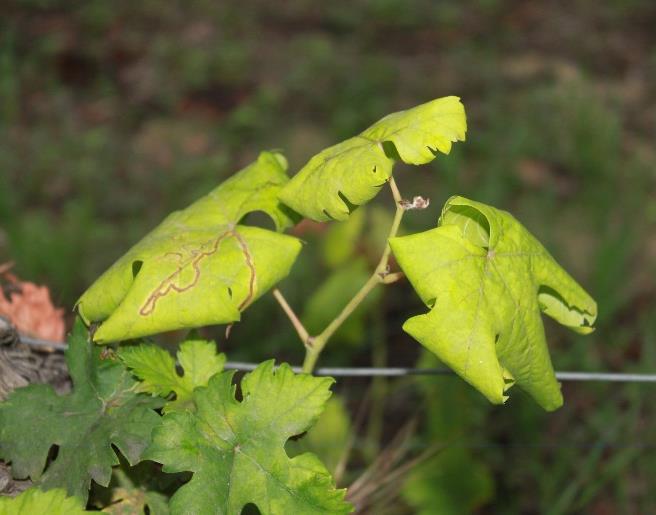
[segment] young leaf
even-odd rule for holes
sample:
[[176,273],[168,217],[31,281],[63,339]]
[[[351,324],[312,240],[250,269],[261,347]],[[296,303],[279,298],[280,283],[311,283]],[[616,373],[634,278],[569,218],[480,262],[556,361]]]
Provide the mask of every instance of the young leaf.
[[162,426],[154,431],[152,444],[147,453],[148,458],[163,464],[166,472],[193,471],[193,478],[175,493],[171,500],[171,513],[240,513],[245,504],[254,503],[262,514],[349,513],[351,506],[343,500],[345,491],[335,489],[330,474],[314,455],[307,453],[290,459],[283,448],[289,438],[304,432],[316,421],[329,397],[332,379],[295,374],[285,363],[275,370],[273,361],[267,361],[241,381],[242,402],[235,400],[235,387],[232,383],[234,372],[225,372],[212,377],[207,388],[196,389],[192,395],[198,410],[194,413],[187,411],[170,413],[164,416]]
[[416,165],[428,163],[435,158],[437,151],[448,154],[453,142],[465,140],[466,120],[464,108],[458,97],[451,96],[434,100],[407,110],[388,115],[358,135],[322,151],[313,157],[280,192],[280,199],[296,211],[317,221],[340,220],[347,219],[353,207],[367,202],[377,194],[380,188],[392,175],[393,159],[398,157],[405,163]]
[[453,197],[446,203],[437,228],[422,233],[391,239],[390,244],[398,262],[420,297],[432,309],[429,313],[411,318],[404,323],[404,330],[433,352],[462,377],[482,392],[491,402],[499,404],[506,400],[505,391],[515,382],[528,392],[544,409],[553,410],[562,405],[562,395],[551,364],[540,314],[541,310],[561,323],[583,334],[591,332],[597,313],[596,303],[556,262],[536,239],[509,213],[460,197]]
[[194,389],[201,386],[206,386],[211,377],[222,371],[226,359],[224,354],[217,354],[215,342],[196,340],[188,340],[181,344],[177,356],[184,373],[181,377],[178,373],[175,361],[167,351],[155,345],[142,344],[134,347],[123,347],[118,351],[120,359],[141,381],[139,389],[152,394],[167,397],[172,391],[175,395],[175,400],[167,402],[163,409],[164,413],[177,410],[186,409],[193,406],[191,398]]
[[77,309],[86,322],[103,322],[93,336],[96,342],[130,339],[169,330],[238,321],[241,312],[288,273],[301,247],[299,239],[272,231],[238,224],[246,214],[255,211],[262,211],[271,216],[279,232],[293,223],[293,212],[278,202],[277,193],[287,181],[286,162],[279,153],[262,152],[255,162],[226,181],[209,194],[183,210],[172,213],[155,229],[123,256],[84,293],[77,303]]
[[82,501],[75,497],[67,497],[66,492],[61,489],[55,489],[45,492],[35,487],[33,487],[14,497],[0,496],[0,513],[4,515],[36,515],[40,514],[55,515],[76,515],[92,513],[83,509]]
[[[68,493],[86,501],[91,478],[100,485],[106,485],[110,482],[112,466],[119,462],[112,446],[116,446],[132,465],[140,461],[142,452],[149,443],[152,429],[160,423],[160,416],[153,410],[161,407],[163,400],[134,392],[136,384],[127,370],[119,363],[101,359],[100,350],[87,341],[86,331],[82,323],[78,321],[70,338],[66,356],[74,387],[73,392],[65,396],[58,396],[50,385],[36,384],[15,390],[4,403],[0,404],[0,458],[11,462],[14,475],[21,478],[29,476],[45,489],[64,488]],[[57,456],[44,471],[52,445],[58,446]]]

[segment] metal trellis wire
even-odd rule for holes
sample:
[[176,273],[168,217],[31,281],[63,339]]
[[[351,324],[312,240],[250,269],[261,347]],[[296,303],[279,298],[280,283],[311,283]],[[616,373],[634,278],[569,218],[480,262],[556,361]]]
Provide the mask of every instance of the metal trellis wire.
[[[388,377],[440,375],[447,376],[456,375],[453,371],[442,368],[379,367],[320,367],[313,373],[320,376],[347,377]],[[571,371],[558,371],[555,376],[561,381],[584,382],[612,382],[635,383],[656,383],[656,374],[597,372]],[[62,352],[68,347],[65,343],[33,338],[20,334],[20,341],[24,344],[38,348]],[[225,362],[225,369],[247,371],[254,370],[259,364],[246,362]],[[300,367],[291,367],[296,372],[301,372]]]

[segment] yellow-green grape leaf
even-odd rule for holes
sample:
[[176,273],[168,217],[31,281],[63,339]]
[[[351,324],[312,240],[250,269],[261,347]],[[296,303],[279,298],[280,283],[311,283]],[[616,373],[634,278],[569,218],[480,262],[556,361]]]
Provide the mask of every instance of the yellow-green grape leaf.
[[466,118],[464,108],[458,97],[450,96],[431,101],[413,108],[388,115],[358,135],[326,149],[315,155],[281,191],[280,199],[296,211],[316,221],[341,220],[347,219],[354,206],[363,204],[372,199],[391,176],[394,159],[398,158],[407,164],[420,165],[432,161],[438,152],[449,154],[453,142],[465,140]]
[[[74,389],[69,395],[58,395],[50,385],[34,384],[14,390],[5,402],[0,403],[0,459],[11,462],[13,475],[18,478],[29,477],[44,489],[62,488],[86,502],[91,480],[105,487],[110,482],[113,466],[119,463],[117,452],[121,453],[131,465],[138,463],[150,442],[153,429],[160,423],[161,418],[155,410],[161,408],[163,400],[137,392],[137,384],[125,367],[118,361],[103,357],[100,348],[87,341],[87,331],[79,320],[75,326],[66,351],[66,359]],[[59,446],[55,459],[49,455],[53,445]]]
[[167,351],[156,345],[150,344],[142,344],[137,346],[120,348],[118,352],[120,358],[123,362],[141,381],[139,390],[164,397],[168,397],[171,393],[175,393],[175,399],[168,401],[163,408],[164,413],[184,409],[193,409],[192,393],[195,388],[207,385],[210,378],[223,370],[226,359],[225,354],[217,354],[215,343],[211,341],[195,340],[189,340],[182,343],[176,355],[184,375],[179,375],[176,369],[176,364],[172,356]]
[[207,195],[183,210],[172,213],[163,222],[108,269],[78,300],[77,309],[86,322],[103,322],[94,334],[94,341],[101,343],[135,338],[170,330],[239,321],[241,312],[288,273],[302,246],[296,238],[273,231],[239,224],[243,217],[254,211],[262,211],[271,217],[279,231],[291,225],[296,215],[277,200],[278,192],[287,181],[286,162],[282,155],[263,151],[256,161],[223,183]]
[[431,308],[428,313],[410,318],[403,326],[404,330],[433,352],[464,379],[478,389],[492,402],[498,404],[505,402],[507,389],[515,382],[532,396],[546,410],[556,410],[563,402],[560,386],[555,377],[548,350],[540,311],[582,334],[591,332],[597,315],[597,304],[566,271],[562,269],[538,241],[510,213],[461,197],[452,197],[445,205],[437,228],[420,233],[391,239],[390,245],[399,264],[423,302]]
[[93,513],[83,509],[82,501],[75,497],[68,497],[65,490],[61,489],[54,489],[47,491],[42,491],[34,486],[15,497],[0,496],[0,514],[5,515],[75,515]]
[[336,514],[349,513],[352,507],[344,501],[345,490],[337,490],[329,473],[316,456],[306,453],[290,459],[285,451],[285,444],[291,437],[301,434],[311,427],[320,415],[330,395],[331,378],[319,378],[303,374],[296,374],[285,364],[275,369],[273,361],[267,361],[245,376],[241,382],[242,402],[235,400],[234,371],[224,372],[213,377],[206,388],[199,388],[192,392],[197,411],[181,411],[165,414],[161,426],[153,432],[153,441],[147,453],[149,459],[163,464],[165,472],[193,471],[193,477],[173,495],[170,503],[171,513],[240,514],[245,504],[254,503],[263,515],[292,514]]

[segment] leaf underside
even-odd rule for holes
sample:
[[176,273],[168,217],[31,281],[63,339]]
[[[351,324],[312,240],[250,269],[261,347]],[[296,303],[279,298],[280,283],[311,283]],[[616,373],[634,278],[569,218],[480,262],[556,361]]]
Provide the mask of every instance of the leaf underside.
[[125,346],[119,349],[118,353],[121,361],[141,380],[138,390],[167,398],[171,393],[175,393],[175,399],[167,402],[163,409],[163,413],[185,409],[193,409],[192,393],[195,388],[207,385],[210,378],[222,371],[226,358],[224,354],[216,354],[216,343],[209,341],[197,340],[187,340],[181,344],[176,356],[183,371],[183,375],[179,375],[176,369],[176,364],[172,356],[165,350],[153,344],[143,344],[136,346]]
[[404,330],[433,352],[463,378],[479,390],[492,402],[498,404],[505,402],[507,389],[516,382],[544,408],[551,411],[562,405],[562,395],[552,367],[540,313],[544,312],[562,324],[582,334],[592,332],[597,313],[596,303],[557,263],[537,240],[510,213],[461,197],[453,197],[446,203],[437,228],[422,233],[391,239],[390,244],[399,264],[423,302],[431,309],[428,313],[410,318],[403,326]]
[[358,135],[326,149],[314,156],[280,192],[280,199],[296,211],[307,217],[317,221],[346,220],[354,207],[370,201],[391,176],[394,159],[399,159],[408,164],[419,165],[432,161],[438,152],[449,154],[453,142],[465,140],[466,118],[464,108],[458,97],[451,96],[434,100],[407,110],[388,115]]
[[[161,420],[155,410],[163,404],[163,400],[133,391],[136,385],[129,372],[119,363],[100,358],[100,350],[87,341],[86,331],[82,323],[78,322],[70,338],[66,357],[74,388],[71,394],[60,397],[49,385],[37,384],[15,390],[6,401],[0,405],[0,458],[12,462],[12,472],[19,478],[29,477],[44,489],[61,488],[86,502],[91,478],[103,487],[109,483],[113,465],[118,464],[118,459],[112,446],[116,446],[132,465],[140,461],[142,453],[149,443],[152,430]],[[59,446],[57,455],[44,472],[52,445]]]
[[270,360],[244,377],[241,382],[242,402],[235,401],[235,387],[232,383],[234,371],[224,372],[213,377],[206,388],[196,389],[193,394],[197,412],[181,411],[165,415],[161,426],[154,431],[152,444],[147,453],[148,458],[163,464],[166,472],[193,471],[193,478],[175,493],[171,500],[171,513],[239,514],[246,504],[254,503],[263,515],[286,513],[292,514],[349,513],[351,506],[343,500],[345,491],[335,489],[331,476],[315,455],[307,453],[290,459],[283,448],[288,439],[305,431],[315,422],[330,395],[332,379],[294,374],[289,366],[283,364],[276,369]]
[[294,223],[297,215],[277,200],[278,192],[288,180],[284,158],[279,154],[263,151],[256,161],[183,210],[174,212],[114,264],[82,295],[77,304],[78,311],[86,322],[103,322],[94,334],[94,341],[99,343],[136,338],[169,330],[232,322],[240,320],[240,313],[288,273],[300,250],[302,244],[296,238],[273,231],[241,224],[241,220],[249,213],[260,210],[270,216],[279,232]]

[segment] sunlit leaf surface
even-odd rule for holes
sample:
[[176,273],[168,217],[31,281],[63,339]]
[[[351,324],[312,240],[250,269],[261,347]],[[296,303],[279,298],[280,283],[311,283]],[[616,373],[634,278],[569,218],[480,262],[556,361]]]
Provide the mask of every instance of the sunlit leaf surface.
[[506,399],[506,390],[515,382],[525,390],[545,409],[552,410],[562,405],[562,395],[552,367],[540,313],[541,311],[574,330],[583,334],[591,332],[597,313],[596,303],[556,262],[538,241],[510,213],[461,197],[452,197],[445,206],[438,227],[422,233],[392,239],[390,243],[398,262],[422,300],[432,310],[405,321],[404,329],[479,390],[493,403],[503,403]]
[[399,159],[408,164],[419,165],[432,161],[438,152],[449,154],[453,142],[465,140],[466,118],[464,108],[458,97],[451,96],[434,100],[407,110],[388,115],[358,135],[326,149],[315,155],[281,191],[280,198],[295,210],[307,217],[318,221],[345,220],[355,206],[363,204],[372,199],[391,176],[394,160]]
[[125,254],[84,293],[77,303],[78,312],[88,322],[103,322],[94,335],[94,342],[105,342],[135,338],[170,330],[233,322],[240,319],[240,313],[288,273],[301,247],[299,239],[273,231],[241,224],[243,217],[254,211],[262,211],[271,217],[279,231],[292,224],[296,214],[278,202],[277,196],[280,189],[287,181],[286,162],[279,153],[263,152],[255,162],[226,181],[206,196],[181,211],[173,212],[155,229]]

